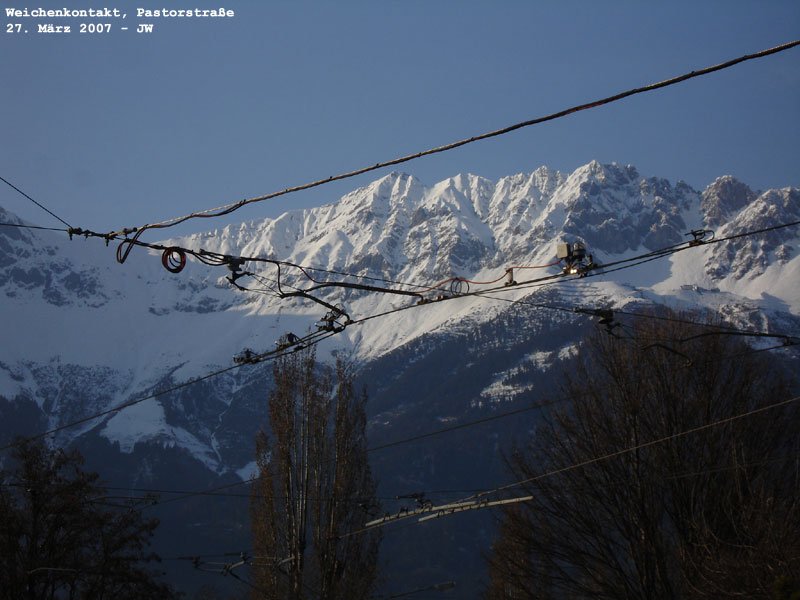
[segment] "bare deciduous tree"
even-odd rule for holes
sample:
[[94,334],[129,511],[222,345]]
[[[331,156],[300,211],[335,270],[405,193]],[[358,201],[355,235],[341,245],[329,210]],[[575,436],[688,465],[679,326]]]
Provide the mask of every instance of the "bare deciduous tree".
[[15,468],[0,475],[0,599],[50,600],[68,598],[125,600],[143,598],[164,599],[178,597],[167,585],[157,582],[153,573],[145,567],[158,557],[146,551],[158,521],[145,519],[135,507],[117,507],[105,499],[105,491],[97,484],[98,474],[82,470],[82,458],[76,451],[50,450],[41,442],[20,442],[14,454]]
[[361,528],[376,505],[375,486],[367,459],[365,433],[365,394],[358,395],[353,388],[353,376],[342,362],[338,362],[333,372],[317,367],[313,350],[304,350],[279,359],[274,367],[275,387],[269,398],[271,435],[261,432],[257,439],[257,458],[259,477],[252,498],[252,523],[256,558],[254,583],[259,598],[345,600],[367,598],[373,590],[376,576],[379,534],[373,531],[353,536],[343,535]]
[[[508,461],[517,480],[533,479],[523,489],[535,499],[503,510],[499,537],[490,556],[489,599],[601,598],[773,598],[777,587],[800,583],[800,483],[797,466],[800,455],[800,422],[796,403],[727,422],[649,446],[648,442],[666,438],[790,398],[797,381],[789,381],[765,354],[756,354],[736,337],[675,321],[639,321],[632,342],[597,334],[584,344],[575,368],[566,378],[563,407],[538,427],[530,446],[514,453]],[[568,467],[610,455],[614,456],[573,469]],[[543,473],[562,470],[558,475],[536,478]]]

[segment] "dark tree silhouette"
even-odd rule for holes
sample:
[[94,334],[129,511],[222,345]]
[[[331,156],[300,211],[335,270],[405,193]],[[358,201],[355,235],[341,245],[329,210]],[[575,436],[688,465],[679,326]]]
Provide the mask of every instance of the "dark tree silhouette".
[[[585,343],[563,389],[564,405],[539,426],[529,447],[513,453],[508,462],[516,480],[534,479],[515,491],[533,496],[533,501],[509,506],[502,514],[499,536],[489,557],[490,575],[488,599],[608,598],[643,599],[702,598],[770,598],[800,580],[800,424],[797,402],[652,445],[648,443],[791,398],[797,387],[766,354],[756,354],[737,337],[671,321],[640,320],[630,342],[599,333]],[[615,456],[573,469],[569,467],[609,455]],[[564,469],[558,475],[536,478],[540,474]]]
[[309,349],[294,353],[278,360],[274,367],[275,389],[269,396],[270,436],[263,432],[257,437],[257,458],[259,477],[253,489],[252,520],[255,553],[254,566],[254,598],[356,600],[369,597],[373,589],[377,572],[377,555],[380,537],[375,531],[349,536],[343,534],[360,529],[377,507],[375,486],[367,459],[365,433],[365,395],[354,392],[352,374],[340,360],[332,372],[316,366],[314,351]]
[[36,600],[69,598],[124,600],[138,598],[162,599],[176,597],[169,587],[156,581],[146,566],[158,557],[146,551],[157,524],[157,520],[144,520],[136,508],[114,506],[97,482],[99,475],[82,470],[83,459],[77,451],[50,450],[41,442],[25,442],[20,439],[13,456],[13,468],[0,474],[0,598],[11,600],[27,599]]

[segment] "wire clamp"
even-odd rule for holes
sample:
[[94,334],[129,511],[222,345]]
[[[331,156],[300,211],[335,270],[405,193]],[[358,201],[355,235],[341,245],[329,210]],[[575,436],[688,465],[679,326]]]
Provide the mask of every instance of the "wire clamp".
[[[710,230],[702,229],[695,229],[683,235],[693,237],[693,239],[688,242],[690,247],[697,246],[708,242],[714,239],[715,235],[714,231]],[[704,239],[709,235],[708,239]]]
[[254,364],[258,362],[259,357],[253,350],[249,348],[245,348],[238,354],[234,355],[233,359],[235,364]]
[[[347,325],[352,322],[346,312],[339,306],[335,306],[324,315],[320,321],[316,323],[318,330],[336,333],[343,331]],[[340,323],[338,319],[345,317],[344,323]]]
[[295,348],[298,350],[303,348],[302,344],[299,344],[300,338],[296,335],[290,332],[287,332],[279,338],[279,340],[275,342],[277,351],[281,351],[289,348],[296,345],[299,347]]

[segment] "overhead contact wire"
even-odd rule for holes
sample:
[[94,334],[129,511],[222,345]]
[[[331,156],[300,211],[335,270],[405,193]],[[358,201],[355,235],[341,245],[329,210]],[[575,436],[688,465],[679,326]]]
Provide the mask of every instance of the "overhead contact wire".
[[12,223],[0,222],[0,226],[9,227],[28,229],[43,230],[64,232],[68,232],[68,230],[62,228],[58,228],[39,226],[33,225]]
[[[560,399],[545,402],[541,402],[536,405],[513,410],[425,433],[367,448],[368,453],[407,444],[448,433],[457,430],[469,428],[489,422],[535,410],[541,410],[564,402]],[[157,492],[180,494],[180,496],[155,503],[160,505],[200,496],[226,496],[217,492],[237,487],[251,484],[261,479],[257,477],[252,479],[235,482],[199,491],[181,491],[151,490]],[[726,360],[765,351],[784,348],[788,346],[782,345],[761,349],[753,350],[726,357],[718,357],[718,360]],[[442,490],[429,493],[454,493],[459,490]],[[688,324],[702,326],[705,324],[689,321],[679,321]],[[626,313],[632,316],[646,316],[636,313]],[[481,493],[484,490],[468,490]]]
[[[24,438],[23,442],[38,440],[105,416],[116,413],[145,401],[157,398],[195,384],[241,368],[248,364],[255,364],[269,360],[273,360],[297,350],[299,345],[307,346],[315,345],[335,333],[316,332],[298,340],[298,343],[286,348],[255,355],[251,361],[245,363],[233,365],[184,382],[138,399],[128,401],[111,408],[31,436]],[[0,453],[19,446],[19,441],[0,448]]]
[[66,226],[66,227],[71,228],[72,226],[67,222],[63,219],[37,201],[29,195],[13,184],[6,179],[0,175],[0,180],[29,200],[37,206],[52,216]]
[[479,493],[464,499],[466,501],[494,494],[566,472],[574,470],[660,444],[677,439],[724,424],[749,417],[778,408],[786,406],[800,400],[800,395],[792,398],[774,403],[686,430],[629,447],[586,460],[569,466],[551,470],[536,476],[517,481],[512,483]]
[[522,502],[532,499],[532,495],[490,503],[486,497],[536,481],[588,466],[649,447],[677,439],[724,424],[788,405],[799,400],[800,396],[792,398],[755,409],[663,437],[557,469],[551,470],[536,476],[491,489],[451,502],[446,505],[404,512],[385,517],[345,535],[349,536],[358,534],[402,520],[415,517],[421,517],[420,521],[441,517],[469,510],[514,502]]
[[322,179],[251,198],[155,223],[113,232],[118,235],[136,232],[137,236],[147,229],[165,228],[174,226],[194,218],[212,218],[229,214],[244,206],[316,187],[333,182],[350,178],[383,168],[400,164],[419,158],[451,150],[483,140],[499,136],[527,127],[562,118],[575,113],[612,103],[639,94],[656,90],[735,66],[741,63],[785,51],[800,45],[800,39],[733,59],[655,83],[621,92],[607,97],[571,107],[548,115],[524,121],[495,130],[429,149]]

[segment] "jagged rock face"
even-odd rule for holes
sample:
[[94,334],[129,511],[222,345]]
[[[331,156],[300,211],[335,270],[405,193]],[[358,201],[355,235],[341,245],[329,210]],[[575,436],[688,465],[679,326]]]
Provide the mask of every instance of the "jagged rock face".
[[[514,175],[495,182],[472,175],[460,175],[426,188],[411,175],[393,173],[346,196],[337,204],[284,215],[278,219],[224,229],[217,244],[227,252],[264,255],[362,275],[412,281],[425,285],[450,276],[469,276],[483,269],[500,268],[511,263],[548,263],[554,256],[555,244],[561,240],[582,241],[600,258],[640,249],[653,250],[686,241],[689,230],[720,225],[733,218],[757,198],[748,188],[730,177],[720,178],[701,195],[681,181],[674,185],[665,179],[641,177],[634,167],[591,163],[567,175],[542,167],[529,174]],[[188,245],[209,244],[203,236],[193,236],[179,241]]]
[[566,233],[583,238],[589,246],[607,254],[618,254],[641,247],[651,250],[680,242],[687,226],[682,216],[697,199],[697,193],[686,186],[672,187],[668,181],[654,178],[646,179],[640,178],[636,169],[630,166],[624,168],[613,165],[604,166],[594,162],[576,171],[567,182],[569,193],[565,205],[569,215],[563,228]]
[[716,227],[724,224],[727,220],[745,207],[756,198],[757,194],[746,185],[729,176],[717,178],[703,193],[701,207],[708,227]]
[[[0,287],[7,297],[38,295],[46,302],[55,306],[79,305],[93,307],[100,307],[110,299],[102,289],[101,276],[93,265],[77,264],[60,254],[57,245],[45,242],[28,230],[11,227],[0,227]],[[14,224],[23,224],[16,216],[0,208],[0,222]]]
[[[738,244],[728,243],[717,248],[707,266],[706,271],[712,278],[722,278],[730,276],[736,279],[752,279],[762,274],[773,264],[784,265],[796,257],[797,233],[792,227],[770,232],[761,236],[744,239]],[[719,230],[725,237],[752,231],[770,228],[776,225],[800,221],[800,190],[792,187],[778,190],[770,190],[753,198],[736,213],[730,214],[729,219]]]

